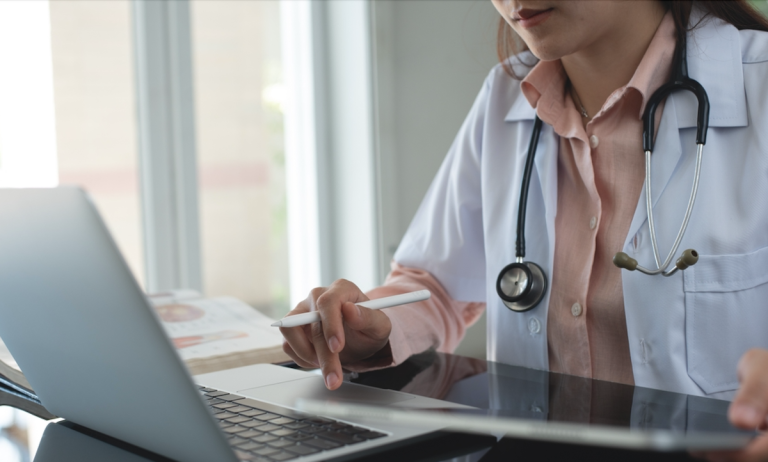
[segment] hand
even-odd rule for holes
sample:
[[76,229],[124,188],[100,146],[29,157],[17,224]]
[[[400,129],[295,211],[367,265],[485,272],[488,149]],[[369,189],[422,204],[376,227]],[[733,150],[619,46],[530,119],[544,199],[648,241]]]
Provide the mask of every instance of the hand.
[[[732,424],[737,427],[752,430],[756,429],[765,430],[768,426],[768,350],[752,349],[743,355],[738,365],[738,375],[741,386],[729,408],[729,418]],[[768,461],[768,435],[764,434],[758,437],[741,451],[723,451],[703,453],[698,455],[712,461],[730,461],[747,462]]]
[[367,296],[354,284],[345,280],[337,280],[328,288],[316,288],[311,291],[307,299],[298,304],[287,316],[318,310],[323,321],[307,325],[280,329],[286,340],[283,344],[283,350],[301,367],[321,367],[327,389],[334,390],[342,384],[342,363],[351,363],[371,357],[387,345],[391,329],[391,323],[387,315],[380,311],[359,307],[354,304],[369,300]]

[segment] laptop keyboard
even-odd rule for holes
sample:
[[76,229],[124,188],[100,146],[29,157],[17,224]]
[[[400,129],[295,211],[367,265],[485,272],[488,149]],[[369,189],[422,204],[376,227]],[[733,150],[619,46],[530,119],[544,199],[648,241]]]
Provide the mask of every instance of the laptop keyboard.
[[206,387],[198,387],[205,398],[239,459],[245,461],[286,461],[332,449],[364,442],[386,436],[386,434],[325,418],[310,418],[282,415],[252,405],[255,401],[233,394]]

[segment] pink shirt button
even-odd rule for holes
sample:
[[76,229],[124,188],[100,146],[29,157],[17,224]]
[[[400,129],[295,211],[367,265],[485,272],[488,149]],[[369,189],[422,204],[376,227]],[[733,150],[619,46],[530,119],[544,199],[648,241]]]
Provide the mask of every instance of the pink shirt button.
[[597,136],[595,135],[591,135],[593,136],[590,136],[589,140],[591,148],[593,149],[597,148],[599,144],[599,140]]

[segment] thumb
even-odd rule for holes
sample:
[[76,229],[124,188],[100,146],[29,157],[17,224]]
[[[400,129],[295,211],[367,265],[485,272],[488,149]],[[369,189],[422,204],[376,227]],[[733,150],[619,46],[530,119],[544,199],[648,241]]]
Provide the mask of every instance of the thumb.
[[738,365],[738,374],[741,385],[729,409],[729,418],[735,426],[744,428],[753,429],[765,425],[768,414],[768,350],[752,349],[743,355]]
[[342,307],[342,313],[345,323],[349,328],[367,335],[378,338],[388,336],[391,330],[391,324],[387,315],[380,310],[373,310],[359,306],[347,301]]

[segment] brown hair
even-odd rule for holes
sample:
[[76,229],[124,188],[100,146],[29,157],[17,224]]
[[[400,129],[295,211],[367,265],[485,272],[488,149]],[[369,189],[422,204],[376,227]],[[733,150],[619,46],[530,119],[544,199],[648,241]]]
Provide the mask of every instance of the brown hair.
[[[704,17],[713,16],[721,19],[731,24],[740,30],[748,29],[764,31],[768,31],[768,19],[751,5],[747,0],[723,0],[719,1],[697,0],[661,0],[665,7],[673,16],[679,41],[682,36],[700,24],[689,25],[689,18],[694,2],[701,6],[705,12]],[[507,74],[516,79],[521,78],[512,67],[510,59],[528,49],[525,44],[509,25],[504,18],[500,18],[497,33],[497,55]],[[531,67],[536,62],[523,64]]]

